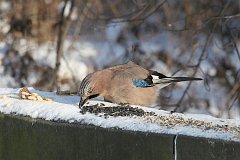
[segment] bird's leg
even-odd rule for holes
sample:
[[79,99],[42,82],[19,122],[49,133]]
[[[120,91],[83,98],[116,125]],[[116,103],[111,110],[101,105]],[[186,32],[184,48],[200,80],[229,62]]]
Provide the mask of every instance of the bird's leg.
[[129,103],[118,103],[119,105],[124,106],[129,105]]

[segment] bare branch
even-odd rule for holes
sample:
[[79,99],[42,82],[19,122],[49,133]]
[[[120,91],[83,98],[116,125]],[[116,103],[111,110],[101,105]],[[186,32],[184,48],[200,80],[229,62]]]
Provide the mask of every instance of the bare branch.
[[[228,106],[228,110],[231,110],[232,106],[237,99],[239,98],[240,88],[240,81],[237,81],[239,82],[235,84],[231,90],[228,95],[228,100],[227,98],[226,106]],[[233,98],[234,99],[236,100],[233,100],[232,104],[230,106],[230,102]],[[234,98],[235,97],[237,98]]]
[[[53,84],[51,89],[52,91],[55,87],[59,88],[60,86],[59,71],[59,69],[61,64],[60,62],[63,55],[63,47],[65,38],[70,27],[71,23],[72,22],[70,18],[73,10],[74,4],[74,0],[65,0],[65,3],[63,8],[61,14],[59,25],[58,35],[57,46],[56,57],[56,61],[53,78]],[[69,2],[71,5],[69,12],[67,16],[64,15],[66,7]]]
[[146,5],[145,5],[139,10],[123,15],[116,17],[117,16],[111,17],[102,17],[98,15],[93,11],[90,11],[97,16],[97,20],[111,20],[111,23],[115,23],[130,22],[141,22],[143,21],[150,16],[166,2],[168,1],[166,0],[162,0],[164,1],[157,1],[157,3],[149,3]]
[[[215,23],[210,33],[210,35],[209,33],[205,44],[202,50],[200,57],[196,66],[196,68],[193,74],[192,73],[192,77],[195,77],[196,74],[204,57],[205,57],[207,52],[206,51],[209,45],[212,40],[214,33],[215,30],[217,26],[217,22],[215,22]],[[176,111],[177,111],[177,110],[180,106],[187,93],[187,92],[190,87],[192,83],[193,82],[189,82],[189,83],[183,93],[183,94],[179,100],[175,109],[173,110]],[[225,5],[220,14],[221,17],[224,13],[226,9],[230,3],[230,1],[228,1]]]
[[236,40],[232,31],[230,31],[232,40],[233,40],[233,44],[235,48],[236,52],[238,56],[239,62],[240,60],[240,53],[237,45]]

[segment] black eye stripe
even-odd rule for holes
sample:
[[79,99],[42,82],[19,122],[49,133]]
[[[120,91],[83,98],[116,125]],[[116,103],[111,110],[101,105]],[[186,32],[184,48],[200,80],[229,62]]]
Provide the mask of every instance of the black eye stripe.
[[97,94],[89,96],[89,99],[91,99],[99,96],[99,94]]

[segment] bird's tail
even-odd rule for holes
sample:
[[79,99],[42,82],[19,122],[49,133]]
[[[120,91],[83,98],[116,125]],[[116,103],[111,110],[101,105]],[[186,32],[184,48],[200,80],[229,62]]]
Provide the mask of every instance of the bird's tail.
[[172,83],[180,82],[185,81],[195,81],[202,80],[201,78],[189,77],[163,77],[165,78],[157,79],[153,80],[153,82],[154,84],[159,86],[161,88],[165,87]]

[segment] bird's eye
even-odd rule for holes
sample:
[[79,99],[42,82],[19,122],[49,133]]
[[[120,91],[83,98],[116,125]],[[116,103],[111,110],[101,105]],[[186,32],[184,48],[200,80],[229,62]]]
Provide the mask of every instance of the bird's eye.
[[88,93],[90,94],[94,93],[93,92],[92,88],[89,88]]

